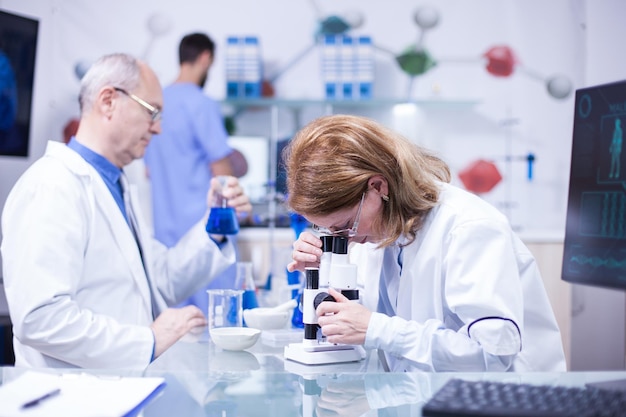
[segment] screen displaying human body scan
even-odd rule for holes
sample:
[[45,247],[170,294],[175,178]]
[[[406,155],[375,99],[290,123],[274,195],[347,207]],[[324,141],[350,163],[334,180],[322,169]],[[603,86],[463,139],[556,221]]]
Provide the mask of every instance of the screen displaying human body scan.
[[562,277],[565,281],[596,286],[626,289],[626,164],[623,149],[626,120],[626,80],[618,82],[579,89],[576,94],[570,178]]

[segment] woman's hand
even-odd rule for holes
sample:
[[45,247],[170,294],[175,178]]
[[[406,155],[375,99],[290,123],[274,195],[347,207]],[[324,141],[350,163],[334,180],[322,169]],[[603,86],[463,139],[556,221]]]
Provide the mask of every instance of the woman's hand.
[[305,231],[300,234],[298,239],[294,242],[292,256],[293,261],[288,264],[287,268],[290,273],[296,270],[304,272],[305,267],[319,266],[319,261],[322,254],[322,241],[317,236],[310,232]]
[[372,313],[366,308],[357,302],[352,301],[348,299],[339,292],[330,288],[329,293],[336,301],[326,301],[321,303],[316,310],[320,327],[328,342],[333,343],[338,343],[360,345],[364,343],[369,321]]

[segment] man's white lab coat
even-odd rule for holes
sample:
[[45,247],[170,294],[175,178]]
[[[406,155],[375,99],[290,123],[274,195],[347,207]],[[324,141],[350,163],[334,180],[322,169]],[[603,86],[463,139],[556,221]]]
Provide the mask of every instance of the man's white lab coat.
[[142,220],[136,196],[131,186],[131,203],[139,223],[139,235],[148,277],[133,233],[98,172],[78,154],[61,143],[50,142],[44,156],[33,164],[17,182],[6,201],[2,219],[2,250],[4,283],[13,327],[16,366],[44,367],[127,368],[143,368],[150,363],[154,340],[149,326],[163,309],[182,300],[235,261],[234,247],[229,242],[221,251],[207,235],[201,221],[182,238],[178,245],[169,250],[146,234],[149,229]]

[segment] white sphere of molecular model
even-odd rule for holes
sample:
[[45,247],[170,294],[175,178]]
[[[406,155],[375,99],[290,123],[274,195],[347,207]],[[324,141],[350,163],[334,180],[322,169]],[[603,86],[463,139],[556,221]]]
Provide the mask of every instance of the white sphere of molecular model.
[[419,27],[423,30],[434,28],[438,24],[439,20],[439,12],[435,9],[431,7],[420,7],[415,11],[413,16],[414,20]]
[[149,30],[152,35],[157,36],[165,34],[169,31],[172,25],[171,21],[168,17],[164,15],[159,13],[155,13],[148,17],[147,25]]
[[358,28],[362,26],[365,20],[363,14],[357,11],[348,11],[343,15],[343,19],[347,22],[350,27],[350,29],[353,29]]
[[571,81],[566,77],[562,75],[556,75],[549,78],[546,82],[546,87],[550,95],[555,98],[560,99],[567,98],[570,94],[572,90],[573,86]]

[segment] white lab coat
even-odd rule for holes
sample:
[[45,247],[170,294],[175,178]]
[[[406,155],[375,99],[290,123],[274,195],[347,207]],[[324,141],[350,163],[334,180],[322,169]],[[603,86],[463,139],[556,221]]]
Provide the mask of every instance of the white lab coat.
[[[128,368],[142,369],[150,363],[154,341],[150,325],[153,321],[153,310],[148,280],[134,235],[104,182],[96,170],[79,155],[61,143],[49,142],[45,155],[31,166],[17,182],[7,198],[2,218],[2,252],[5,290],[13,326],[16,366],[43,367]],[[209,238],[200,222],[170,251],[147,234],[149,229],[142,220],[135,191],[131,185],[131,204],[138,220],[144,260],[153,292],[154,318],[169,305],[173,305],[188,296],[235,261],[235,250],[230,242],[222,250]]]
[[359,264],[359,275],[364,287],[362,301],[373,313],[366,335],[365,347],[384,349],[391,371],[427,370],[435,371],[566,371],[566,366],[560,333],[537,266],[533,256],[511,229],[506,218],[496,209],[475,195],[448,184],[442,184],[441,203],[432,210],[414,242],[400,250],[399,245],[377,250],[373,244],[352,245],[350,250],[351,262]]

